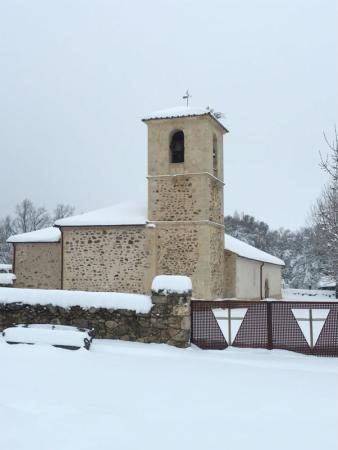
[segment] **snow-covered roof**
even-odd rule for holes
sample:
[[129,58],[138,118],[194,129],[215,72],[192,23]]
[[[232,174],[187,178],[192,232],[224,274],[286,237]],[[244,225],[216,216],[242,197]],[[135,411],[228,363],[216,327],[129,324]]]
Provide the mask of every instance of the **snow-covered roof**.
[[39,230],[10,236],[7,240],[8,243],[34,243],[34,242],[38,243],[59,242],[61,238],[61,234],[60,230],[54,227],[44,228]]
[[54,225],[63,227],[70,226],[89,226],[132,225],[147,225],[147,209],[145,203],[139,202],[124,202],[105,208],[70,217],[57,220]]
[[225,234],[224,246],[226,250],[230,251],[240,256],[245,258],[259,261],[273,264],[283,266],[285,265],[284,261],[276,257],[256,248],[252,246],[229,235]]
[[143,121],[158,119],[166,119],[182,117],[188,117],[208,115],[215,119],[224,130],[229,131],[225,127],[215,115],[209,109],[203,108],[198,108],[182,106],[177,106],[177,107],[161,110],[155,111],[143,117]]

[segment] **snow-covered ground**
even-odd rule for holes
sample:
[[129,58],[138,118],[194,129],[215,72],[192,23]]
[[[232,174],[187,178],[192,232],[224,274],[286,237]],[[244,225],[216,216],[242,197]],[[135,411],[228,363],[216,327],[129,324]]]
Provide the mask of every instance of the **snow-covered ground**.
[[0,340],[0,412],[1,448],[8,450],[144,450],[178,450],[182,449],[201,450],[283,450],[287,449],[312,450],[318,449],[333,450],[338,449],[338,359],[310,357],[283,351],[251,350],[230,348],[223,351],[203,351],[194,347],[182,350],[164,345],[130,343],[119,341],[94,341],[91,350],[69,351],[46,346],[8,345]]
[[283,289],[282,294],[284,300],[295,301],[336,301],[335,291],[331,290],[319,290],[297,289]]

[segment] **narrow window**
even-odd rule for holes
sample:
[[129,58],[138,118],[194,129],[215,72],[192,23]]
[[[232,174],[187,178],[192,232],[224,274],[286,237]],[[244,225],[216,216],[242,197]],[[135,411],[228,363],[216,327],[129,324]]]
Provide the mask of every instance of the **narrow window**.
[[184,161],[184,134],[182,131],[178,131],[173,134],[173,135],[171,139],[170,148],[170,159],[171,163],[183,163]]
[[217,175],[217,140],[215,136],[213,138],[213,172],[216,177]]

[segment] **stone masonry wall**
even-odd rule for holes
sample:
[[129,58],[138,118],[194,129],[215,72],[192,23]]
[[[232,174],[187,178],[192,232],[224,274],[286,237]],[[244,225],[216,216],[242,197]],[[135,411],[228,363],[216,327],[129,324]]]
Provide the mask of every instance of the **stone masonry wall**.
[[199,247],[199,225],[179,224],[175,226],[169,223],[165,224],[157,225],[156,229],[157,233],[157,274],[170,275],[178,274],[193,277],[197,269],[201,251]]
[[209,207],[208,220],[224,225],[224,205],[223,184],[211,177],[208,177],[208,188],[205,194],[208,193],[209,197],[207,201]]
[[17,243],[15,246],[15,265],[14,270],[16,279],[14,287],[27,288],[56,289],[61,289],[61,243]]
[[153,275],[152,254],[155,250],[151,242],[152,229],[141,226],[116,226],[114,227],[66,227],[62,229],[63,237],[63,289],[70,290],[105,291],[139,293],[149,293]]
[[224,298],[224,286],[225,282],[224,269],[224,227],[211,226],[209,227],[210,237],[210,266],[211,297],[214,298]]
[[[193,117],[186,117],[167,119],[158,119],[147,122],[148,128],[148,176],[160,175],[207,172],[213,175],[213,147],[214,137],[217,141],[217,175],[222,181],[223,177],[223,137],[224,131],[216,121],[208,116],[197,116]],[[184,163],[172,164],[169,157],[171,135],[178,130],[182,130],[184,133],[185,154]]]
[[157,251],[156,270],[156,274],[171,275],[179,274],[188,276],[192,279],[193,291],[193,297],[199,299],[210,299],[223,296],[224,284],[224,275],[223,250],[224,246],[223,237],[223,228],[205,223],[198,224],[186,223],[167,223],[156,223],[156,245]]
[[100,308],[82,309],[79,305],[68,309],[51,305],[30,305],[22,303],[2,303],[0,290],[0,331],[8,327],[18,324],[61,324],[95,329],[95,338],[117,339],[149,343],[164,343],[184,348],[190,346],[191,324],[191,292],[187,294],[172,294],[166,295],[153,293],[152,298],[153,307],[148,314],[137,314],[133,311],[127,310],[115,310]]
[[223,184],[208,174],[200,174],[198,175],[181,175],[173,177],[163,176],[149,178],[148,183],[149,213],[149,219],[152,221],[187,221],[208,220],[222,224],[223,218]]
[[236,261],[237,255],[229,251],[224,251],[224,268],[225,272],[224,293],[224,298],[236,298]]
[[[146,120],[148,128],[148,219],[156,224],[157,249],[156,266],[156,274],[178,274],[190,276],[192,280],[194,299],[210,299],[222,297],[224,290],[224,262],[223,174],[223,135],[226,131],[212,116],[204,115],[191,117],[182,117],[166,119]],[[184,163],[172,163],[170,156],[170,145],[173,134],[180,129],[184,134]],[[217,167],[214,171],[214,151],[216,142]]]

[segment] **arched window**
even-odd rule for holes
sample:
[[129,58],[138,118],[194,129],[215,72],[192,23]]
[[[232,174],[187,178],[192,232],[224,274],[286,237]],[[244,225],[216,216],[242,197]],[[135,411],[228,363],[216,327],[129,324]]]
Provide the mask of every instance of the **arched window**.
[[215,135],[213,138],[213,157],[213,172],[216,177],[217,175],[217,139]]
[[178,131],[173,134],[173,135],[171,139],[170,148],[170,162],[173,163],[183,163],[184,161],[184,135],[183,131]]

